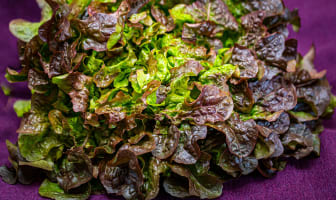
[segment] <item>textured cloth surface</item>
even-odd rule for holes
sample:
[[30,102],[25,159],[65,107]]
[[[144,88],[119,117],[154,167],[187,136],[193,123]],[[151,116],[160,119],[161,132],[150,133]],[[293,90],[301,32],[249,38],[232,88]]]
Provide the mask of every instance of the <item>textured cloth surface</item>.
[[[315,199],[336,199],[336,113],[331,120],[325,121],[325,129],[321,136],[321,157],[315,159],[291,160],[284,171],[280,172],[274,177],[270,179],[266,179],[258,175],[252,175],[225,183],[223,194],[220,200],[267,199],[279,200],[277,199],[295,200],[304,199],[308,200]],[[299,40],[299,51],[304,55],[308,50],[313,42],[317,49],[317,57],[315,61],[316,66],[319,70],[324,69],[328,70],[327,77],[333,87],[333,93],[336,94],[336,41],[335,37],[336,27],[336,0],[285,0],[286,5],[291,9],[295,8],[299,8],[300,14],[302,21],[302,27],[299,33],[291,33],[291,38],[295,38]],[[38,21],[40,12],[34,0],[0,0],[0,79],[1,83],[7,83],[4,78],[5,70],[8,65],[16,69],[19,63],[16,45],[16,40],[10,33],[8,29],[8,25],[11,19],[21,18],[34,21]],[[12,106],[16,99],[28,99],[30,94],[26,84],[15,84],[10,86],[13,89],[12,96],[7,97],[0,91],[0,165],[4,164],[8,164],[7,158],[8,154],[5,143],[6,138],[15,143],[17,136],[16,130],[19,125],[20,119],[17,118]],[[40,183],[35,183],[32,185],[8,185],[0,181],[0,200],[15,199],[33,200],[42,199],[38,194],[38,187]],[[175,199],[161,193],[158,199]],[[108,199],[106,196],[94,196],[90,199]],[[111,196],[109,199],[115,199]]]

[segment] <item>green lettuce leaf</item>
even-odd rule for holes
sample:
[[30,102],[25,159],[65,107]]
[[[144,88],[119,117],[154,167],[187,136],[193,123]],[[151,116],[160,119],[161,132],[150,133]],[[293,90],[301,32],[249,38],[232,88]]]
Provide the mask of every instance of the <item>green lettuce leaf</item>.
[[50,19],[52,15],[52,10],[45,0],[37,0],[38,6],[42,9],[41,14],[42,17],[40,22],[30,22],[22,19],[18,19],[11,21],[9,27],[12,34],[19,39],[25,42],[29,42],[34,36],[38,35],[38,30],[39,28],[42,24]]

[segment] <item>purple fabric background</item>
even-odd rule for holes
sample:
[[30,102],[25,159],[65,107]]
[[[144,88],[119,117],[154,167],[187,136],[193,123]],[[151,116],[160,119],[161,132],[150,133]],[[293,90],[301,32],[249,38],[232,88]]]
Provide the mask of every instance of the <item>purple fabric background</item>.
[[[316,159],[304,159],[299,161],[293,160],[288,164],[287,168],[272,179],[267,179],[263,178],[259,175],[253,175],[245,177],[225,183],[223,194],[220,200],[226,200],[233,199],[237,200],[244,199],[284,199],[288,200],[309,199],[336,199],[336,114],[332,119],[325,122],[325,130],[322,134],[321,139],[321,157]],[[336,41],[335,37],[336,27],[336,0],[285,0],[286,4],[290,9],[299,8],[302,21],[302,27],[299,33],[292,33],[290,37],[299,39],[299,51],[304,54],[308,51],[312,43],[316,44],[317,51],[316,66],[319,70],[324,69],[328,70],[327,77],[333,87],[333,93],[336,94]],[[38,21],[40,12],[34,0],[0,0],[0,82],[7,84],[4,78],[5,70],[8,65],[17,68],[18,64],[18,57],[16,45],[16,40],[10,33],[8,29],[8,25],[11,19],[21,18],[29,20]],[[29,91],[26,84],[15,84],[10,86],[13,89],[12,96],[7,97],[0,91],[0,165],[4,164],[8,164],[7,158],[8,154],[5,144],[6,138],[15,143],[17,137],[16,130],[18,128],[20,120],[16,116],[12,108],[12,106],[16,99],[20,99],[29,98]],[[0,181],[0,200],[15,199],[35,200],[43,198],[38,196],[38,189],[39,183],[28,186],[18,184],[13,186]],[[104,196],[95,196],[90,198],[96,200],[108,198]],[[157,199],[173,199],[161,194]]]

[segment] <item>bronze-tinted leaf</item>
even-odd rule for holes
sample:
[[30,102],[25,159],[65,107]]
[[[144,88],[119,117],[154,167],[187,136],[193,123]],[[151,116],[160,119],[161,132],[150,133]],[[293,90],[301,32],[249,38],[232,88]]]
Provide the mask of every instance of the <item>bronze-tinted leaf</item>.
[[48,115],[48,118],[50,123],[52,127],[54,132],[57,134],[67,134],[66,132],[70,131],[70,128],[68,123],[66,119],[62,113],[58,110],[51,110]]
[[261,101],[261,105],[265,107],[267,111],[275,112],[283,110],[290,110],[294,108],[296,106],[297,102],[296,90],[294,86],[295,85],[286,85],[282,88],[281,88],[277,91],[275,91],[271,93],[264,97]]
[[86,87],[92,82],[92,78],[83,74],[79,72],[75,72],[61,76],[55,77],[51,81],[70,96],[73,107],[74,112],[85,112],[88,106],[89,95],[89,91]]
[[167,31],[168,32],[172,31],[175,27],[174,20],[169,16],[167,17],[163,11],[157,7],[156,6],[152,6],[151,9],[151,13],[157,22],[158,22],[165,26]]
[[119,151],[113,159],[109,161],[101,161],[99,168],[99,178],[101,182],[106,190],[108,194],[112,194],[121,195],[126,199],[143,199],[143,195],[140,190],[141,186],[143,183],[143,178],[140,166],[139,165],[138,160],[134,153],[129,150],[125,149]]
[[258,126],[258,129],[261,133],[258,139],[256,146],[254,150],[254,154],[257,160],[258,159],[264,159],[272,157],[278,157],[282,155],[284,151],[284,149],[277,133],[264,127],[260,128]]
[[225,150],[221,152],[220,156],[216,164],[224,171],[233,177],[238,177],[238,176],[240,173],[240,169],[236,162],[235,163],[234,155],[231,154],[227,148]]
[[[86,51],[92,49],[96,51],[107,51],[107,42],[112,34],[116,32],[117,25],[123,25],[123,17],[125,14],[129,14],[132,12],[128,12],[130,8],[129,2],[125,2],[121,3],[117,11],[113,13],[104,13],[96,12],[94,13],[86,19],[80,20],[74,18],[73,23],[76,27],[83,35],[85,35],[89,37],[83,41],[83,47]],[[134,1],[130,1],[130,3],[137,3]],[[132,10],[133,12],[136,10]]]
[[191,24],[185,23],[183,26],[182,35],[182,39],[186,42],[195,43],[197,39],[197,36],[204,36],[212,38],[216,36],[217,33],[223,31],[222,28],[217,26],[215,22],[209,21],[203,21],[205,22],[195,24]]
[[189,60],[191,61],[188,61],[182,65],[178,67],[172,68],[170,71],[171,74],[173,79],[176,78],[177,78],[183,75],[193,76],[197,76],[204,68],[202,66],[199,62],[194,60]]
[[99,106],[95,109],[95,113],[99,115],[105,115],[108,117],[108,121],[110,124],[114,124],[121,121],[127,117],[126,111],[123,107],[122,105],[126,103],[130,100],[130,96],[125,94],[125,93],[121,91],[119,92],[118,92],[114,98],[107,102]]
[[173,160],[177,163],[189,165],[191,164],[195,164],[199,158],[200,158],[201,154],[200,148],[197,143],[198,140],[205,139],[207,134],[207,127],[205,126],[190,126],[186,124],[185,124],[181,127],[181,131],[180,141],[176,149],[176,151],[172,157]]
[[138,13],[139,10],[146,5],[149,1],[150,0],[126,0],[126,1],[129,5],[130,6],[130,10],[128,14],[128,17],[134,14]]
[[75,49],[77,46],[77,42],[70,44],[68,42],[64,42],[64,43],[59,44],[56,48],[54,53],[53,54],[50,59],[50,62],[45,62],[45,61],[41,59],[40,61],[42,65],[44,71],[48,76],[50,78],[68,73],[72,71],[74,67],[73,64],[76,57],[77,53]]
[[[145,199],[148,200],[156,198],[159,193],[160,185],[160,175],[168,170],[169,168],[166,161],[161,161],[158,159],[154,157],[152,158],[151,158],[148,164],[148,169],[144,168],[143,170],[143,174],[146,174],[144,180],[145,178],[145,181],[143,187],[146,190],[145,195]],[[148,172],[148,176],[147,174],[146,172]]]
[[160,159],[165,159],[171,156],[175,151],[179,142],[180,134],[180,132],[176,126],[173,125],[168,128],[166,127],[156,127],[156,129],[153,136],[155,140],[156,144],[156,148],[152,151],[152,154],[156,157]]
[[[326,71],[318,72],[314,69],[315,50],[314,46],[303,58],[297,53],[298,42],[294,39],[287,39],[289,35],[288,25],[292,24],[295,31],[300,27],[300,20],[297,10],[289,11],[281,0],[71,0],[37,0],[43,10],[41,22],[29,23],[18,19],[11,24],[11,30],[18,38],[20,70],[6,69],[6,77],[9,82],[27,81],[32,94],[31,100],[17,102],[13,108],[22,118],[17,145],[6,141],[11,168],[0,167],[0,176],[8,183],[30,184],[37,177],[46,177],[38,191],[42,197],[57,199],[86,199],[95,194],[119,195],[126,199],[151,199],[158,198],[161,183],[167,193],[178,198],[193,197],[204,199],[220,198],[224,181],[257,171],[269,178],[283,169],[289,157],[302,158],[312,153],[318,156],[320,144],[319,135],[323,130],[322,119],[331,115],[336,107],[336,97],[331,94],[331,88],[325,77]],[[3,86],[4,93],[8,95],[8,88]]]
[[28,87],[29,89],[34,91],[37,93],[44,93],[48,90],[49,82],[49,81],[46,75],[40,72],[38,72],[32,69],[30,69],[28,73]]
[[93,158],[100,155],[108,154],[112,154],[117,151],[117,146],[123,139],[117,135],[115,134],[109,135],[109,132],[107,131],[99,131],[99,137],[96,138],[99,139],[99,142],[97,147],[92,150],[94,151],[90,154],[90,158],[93,157]]
[[76,147],[78,148],[70,149],[67,153],[67,159],[62,161],[61,165],[59,167],[59,171],[57,174],[57,180],[59,184],[65,191],[69,191],[71,189],[76,188],[88,182],[92,179],[93,167],[91,161],[85,153],[83,149],[80,147]]
[[25,114],[22,120],[19,129],[16,131],[20,134],[36,134],[43,133],[47,130],[49,126],[49,122],[48,118],[46,114],[38,113],[29,113]]
[[194,18],[196,22],[201,22],[207,20],[213,21],[217,24],[222,26],[227,29],[233,30],[237,30],[238,28],[238,24],[235,19],[229,11],[228,8],[223,1],[219,0],[198,0],[192,4],[187,7],[187,10],[190,15]]
[[326,74],[326,70],[320,71],[322,72],[317,72],[314,65],[315,54],[315,46],[312,46],[309,51],[303,58],[299,63],[299,67],[296,72],[291,74],[287,74],[292,82],[299,87],[301,86],[308,85],[314,82],[319,79],[323,78]]
[[239,43],[244,46],[252,46],[258,42],[263,37],[267,34],[267,27],[263,25],[263,21],[266,15],[264,11],[255,11],[241,17],[241,22],[243,27],[246,29],[247,33],[240,39]]
[[156,147],[156,143],[152,134],[144,131],[141,131],[139,134],[133,137],[128,140],[129,144],[124,144],[121,148],[120,146],[120,150],[126,149],[131,151],[137,156],[145,154],[153,151]]
[[208,173],[200,176],[194,175],[191,171],[184,167],[179,165],[169,165],[171,170],[174,174],[164,180],[163,185],[165,191],[171,195],[176,197],[181,198],[192,196],[197,196],[201,198],[215,198],[219,197],[222,192],[222,182],[216,177],[212,175],[208,174]]
[[297,9],[290,11],[286,8],[285,8],[282,13],[280,13],[273,15],[268,15],[265,19],[263,23],[267,26],[268,30],[269,33],[273,33],[277,32],[282,34],[288,37],[289,33],[287,26],[288,24],[292,24],[294,31],[298,31],[301,25],[301,21]]

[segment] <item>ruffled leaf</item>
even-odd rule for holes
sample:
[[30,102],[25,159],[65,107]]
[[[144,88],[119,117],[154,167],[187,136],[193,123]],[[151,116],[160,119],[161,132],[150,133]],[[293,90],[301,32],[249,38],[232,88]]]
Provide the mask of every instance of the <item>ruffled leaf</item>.
[[91,161],[88,157],[84,152],[82,148],[78,147],[79,148],[74,148],[69,150],[67,153],[67,159],[64,159],[58,168],[57,177],[56,177],[59,185],[67,192],[72,189],[80,186],[84,184],[89,182],[93,176],[92,175],[93,171],[93,167]]
[[253,78],[257,75],[258,71],[258,66],[259,64],[257,60],[253,54],[252,51],[247,48],[240,46],[237,45],[233,48],[232,53],[232,57],[230,63],[232,63],[234,65],[238,65],[240,70],[239,77],[245,79],[249,78]]
[[45,180],[44,180],[39,189],[39,194],[43,197],[44,197],[57,200],[65,200],[69,199],[78,200],[85,200],[89,198],[91,192],[91,188],[90,185],[86,185],[77,189],[76,191],[70,192],[68,193],[63,190],[57,183],[53,183],[47,179]]
[[201,92],[196,100],[190,103],[186,102],[187,106],[191,107],[191,111],[189,111],[183,115],[183,118],[189,118],[193,119],[196,123],[201,125],[207,123],[207,122],[212,123],[224,121],[229,118],[233,110],[233,103],[231,98],[227,92],[222,90],[215,86],[211,85],[205,85],[201,90]]
[[286,133],[282,139],[282,143],[284,146],[286,151],[285,152],[286,155],[292,156],[298,159],[302,158],[307,156],[313,152],[319,155],[320,149],[320,140],[318,136],[319,135],[312,134],[311,130],[305,125],[303,124],[291,124],[291,125],[288,132]]
[[250,155],[254,148],[256,144],[256,141],[258,136],[258,132],[256,129],[256,124],[254,120],[242,121],[240,120],[238,115],[234,113],[228,121],[228,125],[223,123],[211,124],[209,124],[209,126],[225,134],[226,138],[226,142],[231,153],[239,157],[246,157]]
[[199,176],[194,175],[191,171],[179,165],[170,165],[171,170],[175,174],[165,179],[163,183],[163,186],[166,192],[175,197],[182,198],[192,196],[197,196],[201,198],[215,198],[220,196],[222,191],[222,184],[220,180],[216,177],[212,175],[206,174]]
[[99,178],[101,182],[105,188],[108,194],[113,194],[122,195],[126,199],[143,198],[143,194],[141,193],[140,188],[143,183],[143,177],[141,171],[141,169],[139,165],[138,160],[133,152],[126,149],[124,150],[120,150],[113,159],[107,162],[101,161],[99,169]]
[[152,151],[152,154],[156,157],[160,159],[165,159],[171,156],[175,151],[178,145],[180,136],[180,132],[178,128],[173,125],[168,128],[158,126],[155,131],[153,136],[155,140],[156,144],[156,148]]
[[201,155],[200,147],[198,145],[197,141],[203,139],[205,139],[207,134],[207,127],[205,126],[190,126],[185,124],[181,127],[181,131],[180,141],[172,158],[176,163],[184,164],[186,165],[195,164],[200,157]]
[[52,11],[50,7],[46,2],[45,0],[37,0],[38,5],[41,9],[41,20],[42,21],[33,23],[22,19],[18,19],[11,21],[10,25],[9,27],[12,34],[19,39],[25,42],[29,42],[34,36],[38,35],[38,30],[39,28],[42,24],[50,19],[52,15]]

